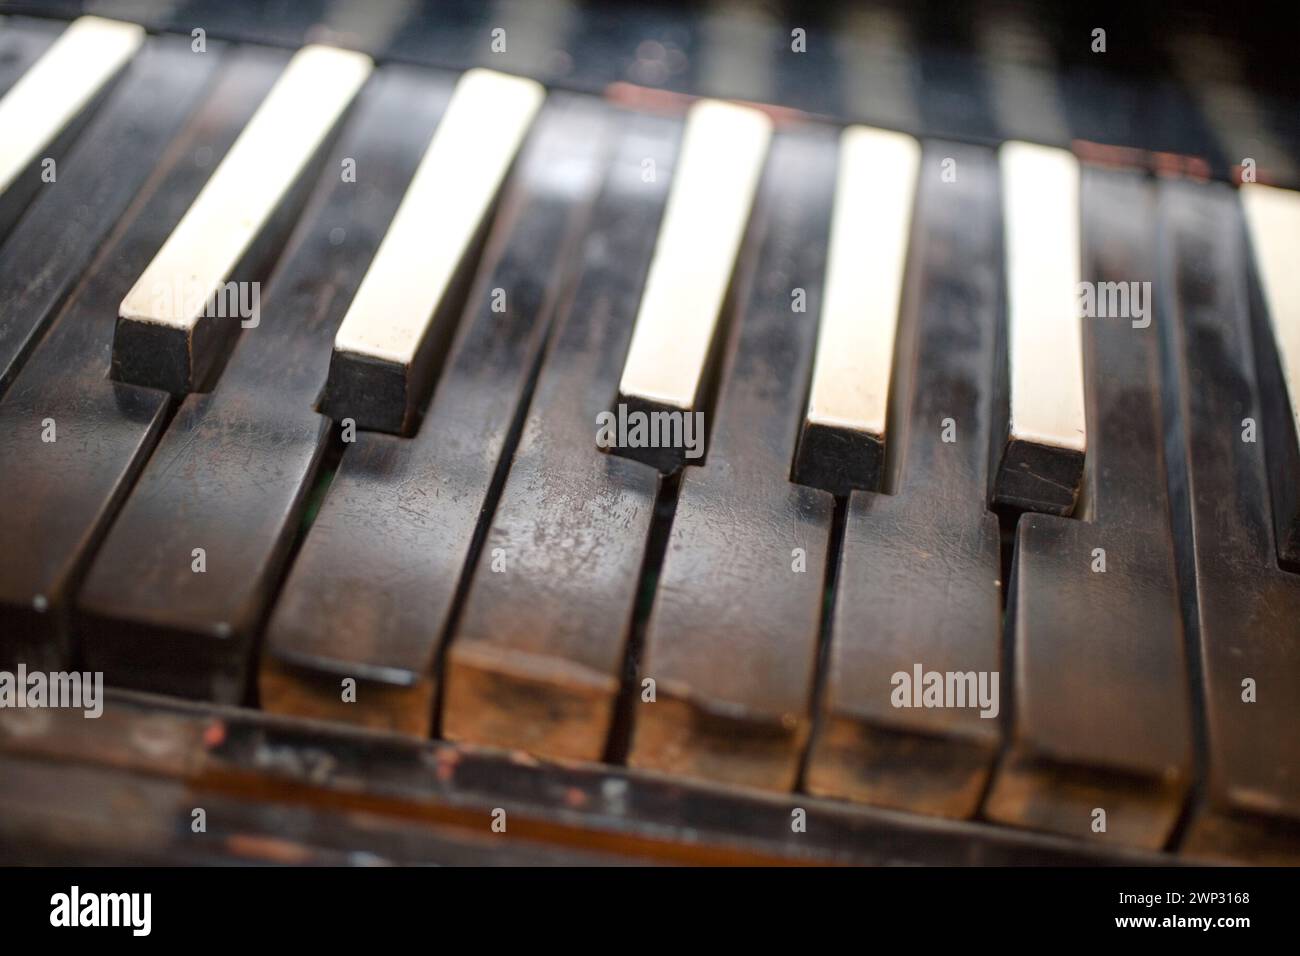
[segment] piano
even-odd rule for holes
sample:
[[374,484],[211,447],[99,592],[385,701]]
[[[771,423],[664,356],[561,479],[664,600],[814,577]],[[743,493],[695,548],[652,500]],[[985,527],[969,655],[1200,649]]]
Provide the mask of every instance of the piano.
[[1237,18],[1206,4],[1062,9],[1026,0],[976,4],[593,3],[553,0],[216,3],[206,0],[0,3],[0,860],[10,863],[1297,864],[1300,838],[1300,86],[1265,17]]

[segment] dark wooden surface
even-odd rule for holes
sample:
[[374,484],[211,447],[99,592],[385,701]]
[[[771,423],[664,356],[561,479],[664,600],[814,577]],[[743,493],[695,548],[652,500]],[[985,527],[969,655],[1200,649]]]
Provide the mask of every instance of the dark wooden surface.
[[[519,445],[478,561],[462,618],[447,653],[442,733],[454,739],[516,747],[549,756],[596,759],[604,752],[623,678],[626,647],[660,476],[645,464],[598,451],[595,442],[596,419],[615,393],[671,177],[681,125],[676,121],[639,116],[620,128],[612,164],[582,241],[576,284],[561,308],[559,323],[525,420]],[[654,160],[656,173],[649,182],[642,176],[644,158]]]
[[[433,726],[436,661],[482,525],[491,511],[513,449],[518,420],[542,352],[557,301],[567,284],[568,259],[605,166],[603,152],[607,118],[599,107],[569,101],[546,108],[509,184],[455,343],[429,409],[413,439],[361,432],[346,451],[282,593],[271,624],[260,680],[262,704],[272,710],[331,718],[427,736]],[[347,676],[359,682],[355,703],[342,703],[339,684]],[[496,310],[497,290],[503,290],[505,311]]]
[[[400,604],[358,599],[311,576],[303,553],[296,592],[306,635],[323,622],[330,646],[287,684],[277,655],[264,660],[262,691],[274,707],[331,719],[320,723],[115,693],[101,722],[58,711],[0,712],[0,854],[7,860],[359,862],[358,847],[391,861],[605,862],[619,858],[679,862],[1145,862],[1169,860],[1121,844],[1167,845],[1188,860],[1300,860],[1300,754],[1291,727],[1300,725],[1300,574],[1279,567],[1266,468],[1275,449],[1277,398],[1235,196],[1224,186],[1167,183],[1155,210],[1129,176],[1088,174],[1083,211],[1099,274],[1125,281],[1156,276],[1158,313],[1148,335],[1119,323],[1088,329],[1090,421],[1097,421],[1087,494],[1076,518],[1021,517],[1008,660],[998,652],[996,523],[984,505],[991,351],[998,271],[996,169],[979,147],[934,144],[960,159],[958,183],[924,185],[900,338],[885,494],[855,494],[828,532],[830,576],[810,562],[799,587],[776,586],[791,564],[763,562],[792,508],[763,525],[749,513],[773,489],[826,500],[788,482],[789,449],[776,472],[734,468],[794,439],[755,411],[788,406],[790,391],[769,394],[748,358],[778,355],[777,339],[738,331],[709,460],[677,482],[593,448],[594,417],[614,392],[671,172],[676,121],[628,118],[615,169],[577,247],[572,281],[554,288],[557,330],[546,343],[544,307],[518,339],[492,334],[480,313],[454,355],[427,419],[452,424],[415,439],[363,434],[335,482],[337,566],[364,540],[374,567],[409,571]],[[214,392],[183,401],[107,378],[115,305],[145,266],[273,81],[287,55],[212,46],[204,63],[219,74],[215,90],[193,69],[166,84],[167,107],[196,115],[146,180],[103,193],[122,219],[76,254],[98,250],[79,285],[63,258],[64,287],[26,317],[45,329],[0,404],[0,585],[0,667],[83,665],[67,618],[88,564],[125,499],[115,553],[126,570],[87,597],[123,607],[121,646],[147,649],[137,668],[126,653],[107,666],[122,682],[249,701],[198,653],[159,660],[173,631],[133,624],[157,567],[189,570],[189,547],[173,566],[147,556],[201,528],[241,567],[209,608],[240,622],[237,660],[246,664],[293,548],[303,501],[330,433],[314,402],[338,301],[318,300],[313,248],[354,278],[362,265],[307,225],[289,253],[302,267],[271,280],[316,323],[273,322],[242,339]],[[918,662],[928,669],[1001,670],[1003,711],[1012,735],[984,818],[1064,831],[1067,837],[862,806],[863,801],[945,817],[974,814],[999,734],[973,713],[889,708],[889,674]],[[639,696],[666,639],[683,651],[678,670],[725,704],[733,669],[788,659],[759,693],[705,726]],[[920,65],[921,117],[979,138],[997,90],[961,59]],[[1167,86],[1153,99],[1078,76],[1092,98],[1109,92],[1149,143],[1205,142],[1184,123],[1187,91]],[[692,91],[710,75],[696,15],[681,33],[656,14],[608,29],[581,18],[577,30],[610,39],[649,29],[687,62],[658,86]],[[478,46],[492,18],[480,12],[398,40],[410,57],[441,55],[498,66]],[[829,652],[813,681],[799,667],[827,577],[837,594]],[[606,42],[602,62],[570,60],[572,81],[604,85],[650,67]],[[551,277],[566,252],[529,257],[522,234],[501,228],[499,267]],[[421,534],[363,533],[377,499],[421,520]],[[338,719],[517,748],[507,752],[345,728]],[[429,474],[456,462],[462,497],[425,508]],[[1108,131],[1115,123],[1065,89],[1069,122]],[[355,669],[363,694],[347,713],[318,706]],[[197,799],[215,810],[214,841],[188,835],[184,822]],[[815,701],[813,749],[800,768],[798,696]],[[307,35],[296,9],[279,6],[273,36],[292,45]],[[721,729],[774,728],[770,713],[796,718],[724,752]],[[1109,810],[1105,843],[1076,826],[1094,804]],[[127,495],[160,436],[177,467],[150,464],[142,487]],[[680,747],[648,749],[658,708]],[[776,57],[775,90],[815,61]],[[485,836],[492,808],[510,808],[511,837]],[[439,633],[454,635],[438,711]],[[1264,444],[1240,440],[1244,417],[1259,420]],[[397,635],[381,655],[361,646],[371,633]],[[829,192],[830,176],[790,184],[791,191]],[[950,406],[960,437],[950,445],[937,436]],[[536,391],[521,421],[513,416],[538,364]],[[1170,540],[1183,626],[1170,605]],[[1091,547],[1107,547],[1107,573],[1090,572]],[[790,789],[768,796],[717,779]],[[56,419],[58,442],[40,442],[43,418]],[[794,808],[809,810],[807,834],[790,828]],[[631,759],[659,770],[622,769],[631,723]],[[644,157],[658,159],[656,183],[641,180]],[[657,593],[646,661],[640,636]],[[352,567],[365,591],[387,584]],[[823,77],[825,104],[847,92]],[[124,82],[155,58],[155,39]],[[1242,700],[1243,679],[1256,680],[1256,702]],[[80,634],[110,633],[87,615]],[[809,537],[824,534],[817,503]]]
[[[1189,854],[1275,863],[1295,862],[1300,844],[1300,714],[1300,575],[1278,569],[1262,444],[1243,441],[1245,418],[1259,420],[1261,403],[1252,355],[1243,223],[1236,197],[1228,187],[1168,183],[1160,187],[1161,275],[1170,298],[1164,343],[1171,389],[1167,427],[1179,570],[1199,700],[1205,780],[1183,848]],[[1245,701],[1246,679],[1256,682],[1256,701]]]
[[[1087,498],[1075,520],[1029,513],[1019,516],[1007,612],[1015,700],[1007,697],[1010,740],[985,806],[985,814],[995,820],[1088,838],[1159,848],[1165,844],[1181,813],[1192,771],[1191,702],[1174,560],[1162,432],[1158,318],[1142,329],[1125,316],[1083,318],[1085,382],[1090,448]],[[1171,293],[1158,276],[1158,230],[1152,185],[1139,174],[1084,168],[1081,185],[1083,282],[1151,282],[1145,303],[1151,308]],[[1094,828],[1095,810],[1105,810],[1105,831]]]
[[[487,828],[472,829],[378,814],[363,808],[350,810],[267,802],[261,794],[196,790],[182,781],[137,774],[110,767],[81,766],[0,756],[0,863],[9,866],[202,866],[206,865],[277,866],[365,866],[424,865],[459,866],[588,866],[653,865],[653,858],[574,848],[559,848],[536,839],[502,840]],[[206,831],[194,833],[194,809],[204,810]],[[123,820],[122,806],[131,807],[130,818]]]
[[[782,133],[774,140],[738,276],[732,342],[710,428],[710,453],[704,465],[686,467],[645,639],[634,699],[634,727],[629,764],[672,773],[782,790],[793,789],[809,730],[811,693],[818,652],[826,564],[834,502],[828,493],[792,483],[788,476],[804,404],[821,301],[837,158],[837,139],[829,130]],[[792,289],[806,290],[806,312],[792,312]],[[653,702],[642,694],[646,679],[656,684]]]
[[[810,757],[807,779],[811,791],[951,817],[973,815],[1000,740],[999,721],[980,717],[977,708],[895,708],[891,702],[893,673],[912,675],[918,663],[925,671],[984,672],[1001,671],[998,520],[985,509],[989,414],[1001,248],[997,166],[991,150],[936,142],[924,150],[907,280],[902,300],[887,494],[855,492],[848,502],[817,737]],[[957,159],[957,181],[945,183],[939,175],[941,158]],[[954,441],[944,442],[945,419],[952,419]]]

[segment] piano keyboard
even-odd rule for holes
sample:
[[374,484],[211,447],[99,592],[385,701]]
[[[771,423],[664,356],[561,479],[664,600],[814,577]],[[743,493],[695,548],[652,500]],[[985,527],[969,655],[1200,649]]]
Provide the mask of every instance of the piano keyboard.
[[295,52],[213,39],[199,56],[187,38],[88,16],[65,27],[12,18],[1,27],[0,142],[0,670],[101,671],[128,711],[144,692],[333,727],[520,752],[522,761],[601,763],[647,779],[774,794],[1061,837],[1089,847],[1252,862],[1300,862],[1300,324],[1300,193],[1102,164],[1060,142],[964,142],[712,98],[574,94],[481,66],[461,73],[382,61],[320,42]]

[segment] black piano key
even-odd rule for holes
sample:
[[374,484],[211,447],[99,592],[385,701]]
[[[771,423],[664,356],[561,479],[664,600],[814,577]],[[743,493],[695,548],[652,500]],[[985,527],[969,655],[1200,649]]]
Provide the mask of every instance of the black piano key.
[[985,77],[992,109],[1001,138],[1030,140],[1048,145],[1068,147],[1071,137],[1058,52],[1062,44],[1061,25],[1050,8],[1030,10],[1014,4],[994,4],[978,16],[974,25],[976,48]]
[[[795,484],[787,477],[802,416],[822,300],[838,154],[836,137],[823,132],[795,132],[775,138],[749,240],[758,252],[741,263],[736,321],[740,323],[722,379],[707,464],[685,470],[645,641],[638,684],[655,681],[654,701],[638,696],[629,765],[777,790],[793,789],[811,724],[810,697],[816,664],[834,500],[828,492]],[[794,311],[794,290],[803,289],[806,311]]]
[[[79,598],[77,627],[87,663],[117,685],[234,703],[243,699],[253,637],[263,619],[300,520],[303,503],[327,443],[331,423],[312,407],[325,378],[334,333],[389,223],[450,93],[449,81],[398,68],[380,79],[365,92],[325,167],[305,213],[267,285],[261,323],[243,334],[213,392],[187,396],[140,476],[90,569]],[[356,161],[355,182],[339,175],[345,157]],[[195,548],[203,549],[203,572],[194,571]]]
[[917,49],[920,74],[918,87],[923,129],[927,135],[992,143],[999,130],[986,72],[974,46],[975,20],[980,14],[973,10],[936,9],[932,7],[918,19]]
[[[999,673],[999,692],[1010,682],[1001,667],[999,527],[985,507],[1000,260],[1000,216],[997,160],[987,149],[948,143],[929,143],[923,156],[907,283],[903,297],[895,401],[898,431],[892,443],[890,494],[854,492],[848,504],[818,727],[805,776],[809,792],[950,817],[974,814],[1000,740],[999,719],[970,699],[960,708],[923,708],[915,672],[972,675],[992,694],[992,674]],[[957,160],[957,180],[944,183],[937,159],[950,156]]]
[[[245,43],[294,49],[309,41],[311,28],[321,21],[329,0],[265,0],[254,5],[231,3],[226,0],[173,0],[174,9],[165,25],[167,29],[185,32],[201,26],[209,36],[219,36]],[[111,0],[111,2],[130,2],[130,0]]]
[[828,19],[808,25],[808,52],[790,58],[811,76],[779,102],[886,129],[918,134],[923,127],[921,104],[921,65],[917,47],[917,26],[902,3],[894,0],[882,3],[840,5]]
[[[1062,68],[1059,80],[1074,139],[1156,153],[1177,154],[1218,165],[1218,148],[1201,112],[1193,104],[1185,84],[1175,77],[1182,71],[1168,58],[1188,20],[1151,17],[1152,8],[1136,7],[1102,20],[1086,4],[1060,7]],[[1229,42],[1226,37],[1203,36],[1216,46]],[[1208,64],[1202,59],[1192,68],[1204,71]]]
[[491,4],[476,0],[441,0],[437,3],[415,3],[401,30],[393,36],[386,53],[387,58],[460,71],[485,64],[481,61],[491,50],[493,22]]
[[[148,42],[61,165],[59,179],[34,201],[29,213],[0,248],[0,392],[1,396],[92,256],[129,205],[193,109],[198,94],[218,62],[215,46],[211,57],[195,58],[185,40],[160,38]],[[169,78],[183,74],[188,85],[182,90],[172,89]]]
[[[582,247],[577,284],[564,305],[556,335],[543,366],[508,477],[477,563],[461,619],[446,653],[441,732],[448,738],[518,748],[551,757],[598,759],[603,753],[624,674],[625,648],[659,488],[659,474],[645,464],[598,450],[595,440],[599,420],[617,386],[665,204],[680,136],[679,123],[641,116],[624,133]],[[645,159],[654,161],[655,176],[645,176]]]
[[[433,718],[435,662],[500,471],[508,462],[514,425],[546,338],[551,317],[565,286],[566,264],[603,170],[603,111],[560,99],[540,115],[533,145],[526,148],[505,196],[459,331],[428,412],[413,439],[360,431],[346,451],[271,617],[259,678],[262,706],[275,711],[321,717],[428,736]],[[350,677],[358,683],[355,702],[342,701],[341,681]]]
[[1081,185],[1083,280],[1096,288],[1095,315],[1083,318],[1084,360],[1089,406],[1089,501],[1082,521],[1028,513],[1019,518],[1007,612],[1015,677],[1008,746],[984,806],[984,814],[997,821],[1081,837],[1157,849],[1166,843],[1181,813],[1192,772],[1191,706],[1161,439],[1161,381],[1156,299],[1167,287],[1159,282],[1154,191],[1141,174],[1084,167]]
[[1232,176],[1232,168],[1240,160],[1225,155],[1220,137],[1213,132],[1203,105],[1196,103],[1184,84],[1169,78],[1170,73],[1160,72],[1143,101],[1140,127],[1141,140],[1149,144],[1153,151],[1192,160],[1198,167],[1207,168],[1213,175],[1227,178]]
[[1173,491],[1180,581],[1199,676],[1206,765],[1206,784],[1180,849],[1191,856],[1291,864],[1300,859],[1300,757],[1300,657],[1300,575],[1278,569],[1270,514],[1265,456],[1258,434],[1262,401],[1252,357],[1245,240],[1237,197],[1225,186],[1169,182],[1161,187],[1159,208],[1162,232],[1160,269],[1171,309],[1163,342],[1170,379],[1168,400],[1173,410],[1166,433]]
[[[425,5],[408,0],[375,0],[361,5],[345,0],[334,0],[327,4],[307,32],[308,42],[329,44],[365,53],[382,62],[392,59],[387,54],[395,39],[404,36],[416,20]],[[300,8],[308,5],[296,4]]]
[[[0,402],[0,496],[24,505],[0,511],[0,540],[16,545],[0,549],[0,659],[63,662],[68,656],[67,617],[72,592],[88,560],[161,431],[169,405],[166,394],[114,382],[108,378],[115,306],[165,239],[209,174],[194,158],[200,148],[218,158],[229,147],[283,65],[284,54],[257,51],[222,63],[220,80],[141,192],[141,199],[87,272],[89,277],[67,303]],[[197,62],[167,79],[175,97],[197,100],[208,72]]]
[[694,93],[699,71],[700,48],[698,32],[702,11],[685,6],[675,12],[653,5],[633,5],[602,9],[597,5],[585,4],[566,50],[572,63],[569,81],[584,89],[599,91],[617,83],[629,83],[641,87]]

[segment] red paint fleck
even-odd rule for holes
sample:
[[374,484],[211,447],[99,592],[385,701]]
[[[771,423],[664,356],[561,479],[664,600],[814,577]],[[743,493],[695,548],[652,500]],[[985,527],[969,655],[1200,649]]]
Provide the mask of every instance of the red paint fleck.
[[1072,142],[1072,149],[1081,160],[1093,164],[1120,167],[1147,167],[1147,159],[1143,150],[1077,139]]
[[[605,98],[614,104],[643,111],[674,115],[679,115],[687,110],[699,97],[622,81],[616,81],[607,85],[604,91]],[[785,126],[803,121],[809,115],[796,109],[753,101],[739,100],[742,104],[763,112],[776,126]]]
[[1100,165],[1147,169],[1162,177],[1208,181],[1211,177],[1211,167],[1203,157],[1163,151],[1151,151],[1075,139],[1072,143],[1073,152],[1084,162]]
[[309,862],[312,858],[311,852],[308,848],[285,839],[254,834],[234,834],[225,839],[224,844],[234,855],[254,860],[268,861],[286,865],[299,865]]
[[459,752],[453,748],[442,748],[437,755],[437,764],[435,774],[438,780],[445,783],[451,781],[455,774],[455,770],[461,758]]

